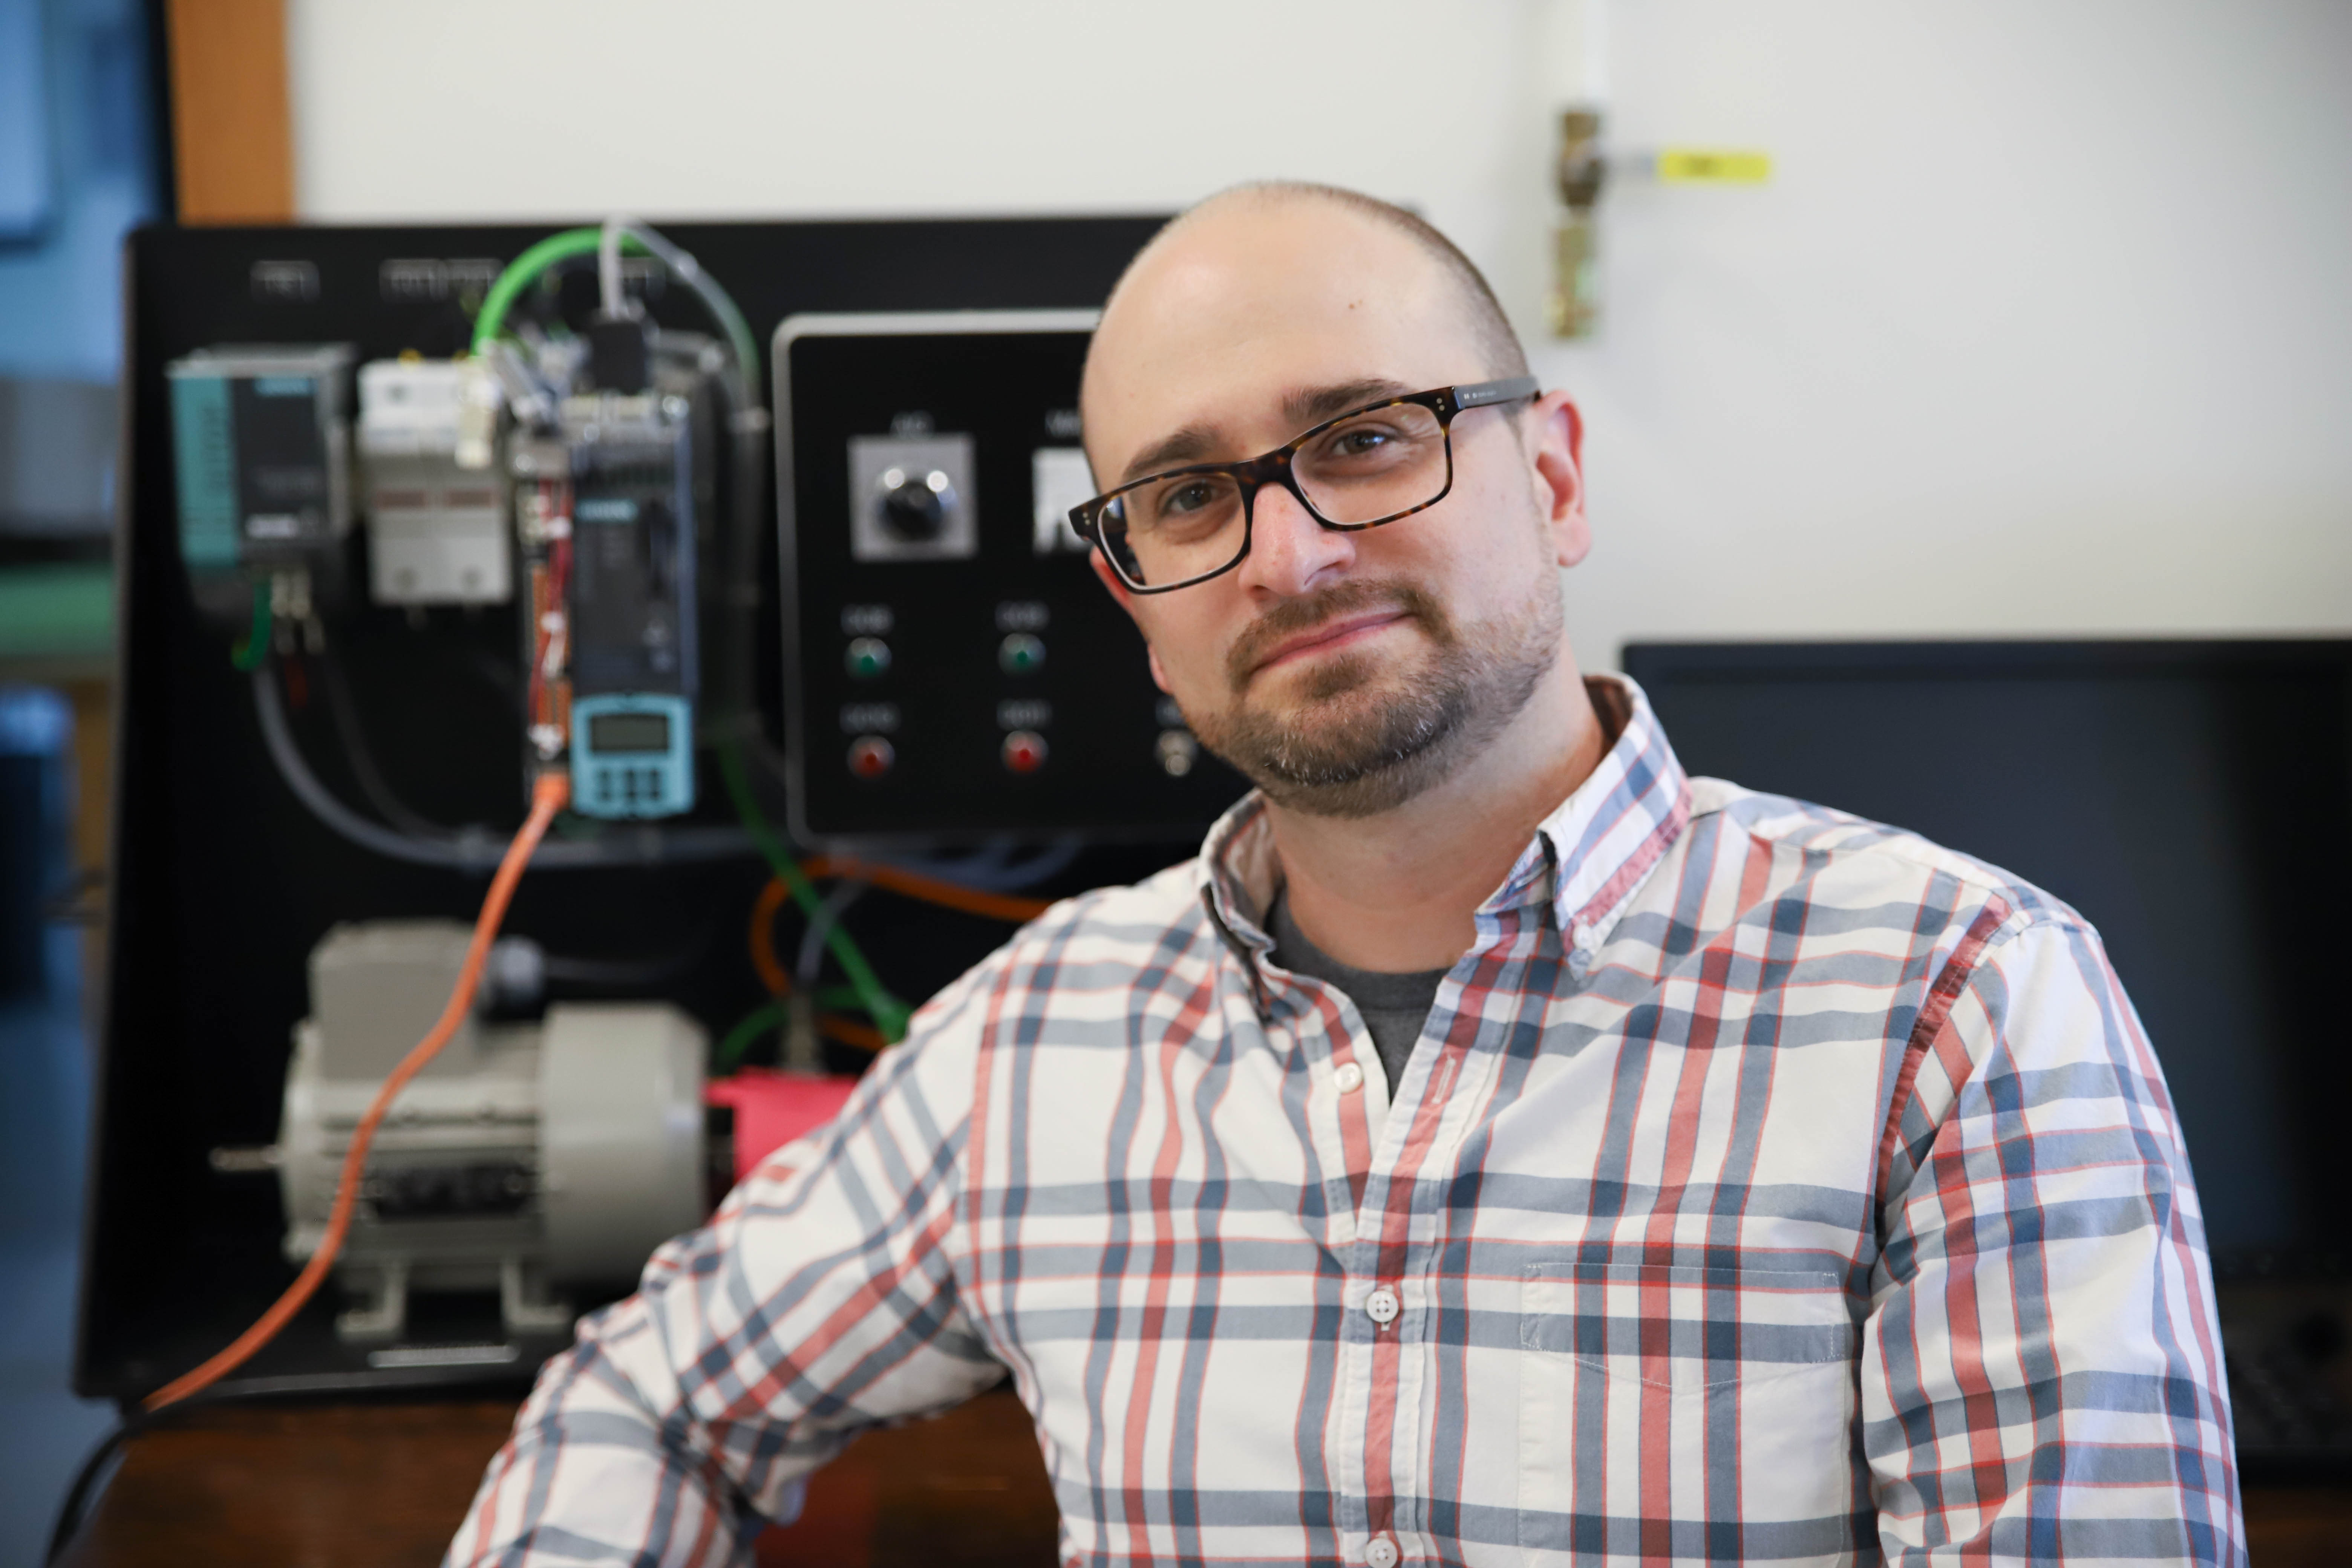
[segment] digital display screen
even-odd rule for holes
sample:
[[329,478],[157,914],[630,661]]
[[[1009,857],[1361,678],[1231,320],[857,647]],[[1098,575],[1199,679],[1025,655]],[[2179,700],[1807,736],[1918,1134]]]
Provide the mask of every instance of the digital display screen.
[[593,714],[587,721],[589,750],[597,754],[667,752],[670,746],[671,722],[669,716],[659,712],[619,712]]

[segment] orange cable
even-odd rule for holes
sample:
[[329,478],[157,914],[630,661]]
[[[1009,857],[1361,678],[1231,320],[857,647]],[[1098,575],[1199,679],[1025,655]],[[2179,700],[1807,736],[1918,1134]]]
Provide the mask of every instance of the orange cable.
[[751,963],[765,987],[778,999],[789,995],[793,988],[790,976],[783,968],[773,946],[774,920],[790,893],[782,879],[772,877],[762,889],[751,909],[747,938]]
[[[803,862],[803,870],[812,879],[856,877],[909,897],[988,918],[1024,923],[1050,908],[1049,902],[996,895],[891,867],[872,865],[850,857],[820,857]],[[774,947],[774,921],[792,895],[782,879],[771,877],[751,909],[747,938],[750,958],[756,973],[769,992],[779,999],[791,995],[793,984]],[[836,1034],[835,1037],[871,1050],[882,1047]]]
[[992,893],[898,868],[865,862],[853,857],[819,857],[804,861],[802,869],[813,879],[826,878],[859,878],[877,886],[925,901],[986,918],[1020,924],[1034,919],[1051,907],[1050,900],[1024,899]]
[[890,1044],[877,1028],[840,1015],[824,1014],[816,1016],[815,1026],[819,1033],[856,1048],[878,1054]]
[[348,1235],[370,1145],[382,1121],[401,1091],[446,1045],[469,1013],[487,955],[528,861],[556,815],[569,801],[568,774],[549,771],[536,780],[530,816],[509,845],[488,891],[450,1000],[436,1025],[383,1080],[355,1129],[341,1171],[328,1225],[320,1242],[298,1278],[268,1310],[224,1351],[147,1397],[143,1407],[151,1413],[200,1392],[238,1367],[264,1346],[301,1310],[327,1277]]
[[[812,880],[854,877],[905,895],[985,918],[1021,922],[1033,919],[1051,906],[1045,901],[996,895],[897,868],[873,865],[851,857],[815,857],[803,862],[803,870]],[[747,942],[751,964],[767,991],[779,999],[790,997],[794,986],[774,947],[775,921],[792,894],[782,879],[772,877],[763,886],[750,911]],[[842,1015],[824,1014],[815,1020],[819,1032],[856,1048],[877,1053],[889,1044],[877,1029]]]

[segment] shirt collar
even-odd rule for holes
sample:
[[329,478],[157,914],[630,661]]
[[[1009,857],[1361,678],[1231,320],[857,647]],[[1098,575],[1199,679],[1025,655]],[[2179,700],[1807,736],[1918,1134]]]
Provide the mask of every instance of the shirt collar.
[[[1687,779],[1642,689],[1628,677],[1603,674],[1585,679],[1603,722],[1617,722],[1618,735],[1595,769],[1541,824],[1511,871],[1477,910],[1482,921],[1531,903],[1549,901],[1556,924],[1583,952],[1598,946],[1632,896],[1687,826],[1691,806]],[[1253,954],[1272,946],[1264,921],[1282,876],[1263,795],[1253,789],[1210,829],[1196,866],[1207,908],[1232,939]]]

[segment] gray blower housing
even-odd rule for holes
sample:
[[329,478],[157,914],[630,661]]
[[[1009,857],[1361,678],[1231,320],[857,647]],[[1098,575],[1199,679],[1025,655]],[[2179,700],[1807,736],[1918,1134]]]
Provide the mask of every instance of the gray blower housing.
[[[404,1338],[411,1290],[498,1290],[508,1335],[568,1334],[574,1318],[562,1289],[628,1284],[661,1243],[705,1217],[704,1032],[688,1016],[660,1003],[551,1005],[541,1023],[495,1023],[469,1016],[443,1051],[401,1094],[378,1131],[336,1277],[361,1302],[337,1318],[344,1341],[376,1344]],[[321,1241],[351,1135],[381,1081],[436,1022],[456,984],[470,933],[452,921],[385,921],[336,926],[310,954],[311,1016],[299,1025],[285,1094],[278,1163],[289,1259],[307,1260]]]

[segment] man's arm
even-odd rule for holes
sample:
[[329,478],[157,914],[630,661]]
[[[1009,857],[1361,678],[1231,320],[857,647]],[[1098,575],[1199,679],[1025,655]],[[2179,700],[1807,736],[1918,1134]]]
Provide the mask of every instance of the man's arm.
[[777,1152],[731,1194],[707,1228],[670,1242],[653,1257],[636,1295],[583,1321],[574,1348],[547,1365],[452,1544],[448,1564],[709,1564],[749,1561],[751,1539],[794,1498],[794,1484],[872,1424],[949,1406],[993,1384],[1003,1374],[957,1307],[951,1267],[971,1094],[975,975],[919,1013],[908,1045],[881,1058],[832,1125]]
[[2055,1562],[2241,1563],[2245,1556],[2221,1361],[2201,1219],[2176,1119],[2152,1051],[2094,932],[2064,914],[2012,915],[1996,907],[1962,945],[1920,1017],[1881,1170],[1882,1252],[1861,1369],[1863,1436],[1889,1562]]

